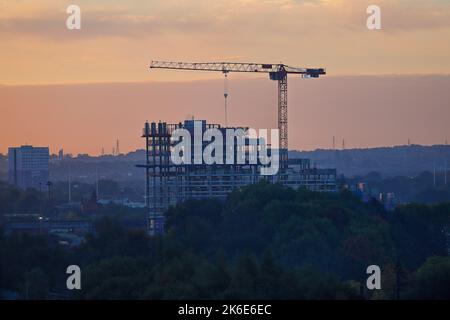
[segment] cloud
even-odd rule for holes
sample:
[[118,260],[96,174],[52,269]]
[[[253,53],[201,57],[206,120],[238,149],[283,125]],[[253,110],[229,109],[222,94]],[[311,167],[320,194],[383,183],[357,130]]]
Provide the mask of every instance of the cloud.
[[[80,39],[103,37],[137,37],[144,38],[157,34],[169,34],[176,33],[206,35],[213,37],[222,36],[236,36],[236,32],[249,34],[258,39],[268,34],[287,35],[292,36],[301,32],[311,33],[349,31],[363,31],[366,17],[365,8],[369,4],[359,0],[250,0],[186,1],[167,0],[158,2],[152,2],[148,5],[129,3],[125,5],[115,1],[82,1],[80,5],[82,12],[82,30],[75,36]],[[382,9],[383,29],[388,32],[450,27],[450,6],[448,1],[430,0],[432,1],[377,0]],[[47,0],[41,9],[34,3],[36,14],[32,15],[29,10],[22,15],[14,7],[10,9],[11,14],[0,15],[0,35],[5,36],[27,36],[60,40],[66,39],[69,31],[65,26],[67,15],[60,4],[51,6],[52,2]],[[70,39],[75,38],[72,33]]]
[[383,1],[382,10],[384,29],[388,31],[408,31],[446,28],[450,28],[450,1],[446,0],[428,0],[424,1],[410,0],[409,1],[401,0],[395,2],[395,6],[390,2]]
[[55,15],[47,17],[33,17],[0,19],[0,35],[5,36],[14,37],[18,36],[43,38],[60,41],[63,40],[86,39],[102,37],[145,37],[153,34],[169,32],[187,32],[194,31],[199,32],[210,26],[204,21],[195,21],[184,19],[177,19],[169,22],[160,17],[148,15],[137,15],[110,13],[97,13],[91,14],[82,12],[82,25],[81,30],[74,31],[66,29],[66,23],[67,15]]
[[[158,1],[88,0],[76,0],[81,8],[82,30],[66,30],[66,7],[73,1],[47,0],[17,0],[7,2],[0,12],[0,83],[14,84],[35,83],[56,83],[163,80],[176,79],[191,80],[207,76],[193,73],[148,72],[147,65],[151,59],[190,61],[210,61],[227,60],[265,62],[283,62],[294,65],[327,67],[330,74],[373,74],[450,73],[450,46],[447,40],[450,36],[450,6],[447,1],[381,0],[163,0]],[[371,32],[366,29],[367,5],[378,3],[382,9],[382,31]]]

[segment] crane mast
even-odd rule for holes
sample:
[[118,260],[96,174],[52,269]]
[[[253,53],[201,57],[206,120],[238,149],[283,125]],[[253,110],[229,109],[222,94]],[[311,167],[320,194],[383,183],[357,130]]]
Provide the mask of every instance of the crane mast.
[[317,78],[321,75],[325,75],[326,71],[322,68],[303,68],[293,67],[282,64],[265,64],[251,63],[229,62],[210,62],[200,63],[180,62],[158,61],[152,61],[150,67],[151,68],[199,71],[209,71],[222,72],[226,75],[230,72],[264,73],[268,73],[271,80],[278,81],[278,121],[281,168],[287,167],[288,153],[288,113],[287,74],[297,74],[307,78]]

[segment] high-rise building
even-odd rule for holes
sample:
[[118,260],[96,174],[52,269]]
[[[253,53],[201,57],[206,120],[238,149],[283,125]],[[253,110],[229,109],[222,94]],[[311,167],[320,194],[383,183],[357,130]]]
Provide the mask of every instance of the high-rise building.
[[[184,123],[170,124],[163,122],[146,123],[142,135],[146,140],[146,164],[137,166],[146,169],[146,204],[149,213],[148,230],[150,235],[161,234],[164,229],[164,214],[169,207],[187,199],[194,199],[217,198],[226,199],[227,195],[234,190],[263,180],[274,183],[280,183],[295,189],[303,188],[314,191],[331,192],[337,191],[336,175],[336,169],[319,168],[311,167],[309,159],[290,159],[285,167],[281,167],[278,173],[274,175],[261,175],[261,169],[266,166],[259,161],[251,163],[252,153],[251,138],[247,138],[243,146],[238,146],[233,137],[231,159],[237,160],[239,149],[243,152],[244,160],[242,164],[232,161],[234,164],[227,164],[228,150],[227,144],[222,144],[221,162],[209,165],[203,162],[196,164],[195,157],[196,150],[195,141],[200,140],[197,154],[203,155],[204,150],[210,142],[203,141],[202,138],[206,130],[212,129],[226,137],[226,130],[247,130],[248,128],[241,127],[231,128],[224,128],[217,124],[210,124],[203,120],[185,120]],[[181,164],[172,163],[171,150],[173,146],[172,133],[178,129],[186,129],[194,139],[188,139],[190,147],[183,148],[189,163]],[[196,134],[196,125],[198,129]]]
[[49,147],[35,147],[26,145],[19,147],[10,147],[8,153],[8,174],[9,182],[23,189],[34,188],[38,190],[45,188],[49,178]]

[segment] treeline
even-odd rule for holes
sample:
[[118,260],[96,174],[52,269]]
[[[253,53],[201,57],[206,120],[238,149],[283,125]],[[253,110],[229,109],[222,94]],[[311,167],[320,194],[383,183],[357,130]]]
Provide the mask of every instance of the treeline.
[[4,182],[0,181],[0,222],[3,215],[7,214],[18,213],[26,214],[35,213],[39,213],[43,206],[47,207],[46,195],[34,189],[30,189],[23,191],[8,184]]
[[371,172],[363,176],[357,176],[350,178],[345,178],[344,183],[354,185],[360,182],[366,183],[366,189],[374,194],[379,193],[395,193],[396,200],[402,203],[407,203],[411,202],[433,204],[443,202],[450,202],[450,170],[447,174],[443,171],[436,171],[436,175],[428,171],[422,172],[415,176],[404,176],[384,177],[378,172]]
[[[448,255],[448,236],[450,221],[450,203],[431,206],[414,204],[403,206],[388,214],[376,200],[365,204],[348,192],[335,194],[293,190],[279,185],[260,183],[232,193],[224,203],[217,200],[187,201],[167,211],[166,232],[165,236],[149,238],[142,232],[125,232],[116,221],[107,218],[97,221],[95,234],[88,236],[84,244],[75,249],[64,249],[41,237],[0,235],[0,288],[20,292],[21,297],[46,298],[55,293],[66,294],[70,298],[93,299],[242,299],[250,298],[271,299],[430,299],[450,299],[450,259]],[[65,291],[66,267],[71,264],[80,265],[82,272],[82,290],[75,292]],[[382,290],[368,291],[365,286],[367,276],[366,269],[368,265],[380,265],[382,272]]]
[[[61,195],[68,190],[62,191],[58,184],[53,186],[54,190],[51,190],[51,199],[48,192],[41,193],[34,189],[21,190],[6,183],[0,181],[0,225],[8,221],[7,216],[11,214],[25,215],[25,217],[20,218],[16,216],[14,220],[25,219],[33,219],[25,214],[41,215],[55,220],[88,220],[93,221],[103,216],[109,217],[116,221],[126,229],[146,228],[146,208],[129,208],[119,202],[102,205],[99,204],[95,210],[82,210],[81,203],[95,196],[95,186],[83,184],[74,183],[72,194],[73,201],[78,201],[80,204],[75,203],[70,205],[63,201]],[[116,182],[106,180],[101,182],[104,190],[119,190]]]
[[[57,182],[53,183],[49,192],[46,186],[42,193],[32,187],[26,190],[22,190],[5,182],[0,180],[0,215],[14,213],[39,213],[41,210],[43,214],[48,215],[52,212],[55,212],[55,206],[59,206],[67,204],[69,199],[69,187],[68,182]],[[144,189],[141,183],[136,182],[134,183],[129,182],[125,183],[109,180],[99,180],[98,188],[99,192],[97,198],[105,200],[110,200],[114,199],[118,202],[123,201],[142,202]],[[88,200],[96,193],[97,187],[95,184],[89,184],[77,182],[71,182],[71,199],[72,203],[79,203],[83,201]]]
[[445,167],[450,158],[450,146],[444,145],[423,146],[419,145],[403,145],[405,146],[383,147],[360,149],[332,150],[319,149],[312,151],[289,151],[289,158],[306,158],[311,159],[311,162],[319,164],[325,167],[329,166],[337,168],[338,172],[347,176],[364,175],[372,171],[380,172],[384,176],[414,176],[425,171],[433,171],[433,167],[440,171]]

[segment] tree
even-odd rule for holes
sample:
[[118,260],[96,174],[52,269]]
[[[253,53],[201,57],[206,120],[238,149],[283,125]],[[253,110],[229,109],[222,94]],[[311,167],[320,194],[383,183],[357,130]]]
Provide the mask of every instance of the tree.
[[41,268],[35,268],[25,273],[25,278],[22,292],[22,296],[26,299],[36,300],[39,299],[45,299],[48,297],[49,289],[49,280],[47,275]]
[[446,300],[450,299],[450,257],[431,257],[413,274],[412,286],[410,294],[410,297],[414,299],[439,300]]

